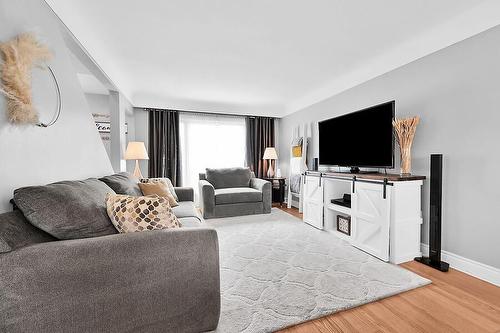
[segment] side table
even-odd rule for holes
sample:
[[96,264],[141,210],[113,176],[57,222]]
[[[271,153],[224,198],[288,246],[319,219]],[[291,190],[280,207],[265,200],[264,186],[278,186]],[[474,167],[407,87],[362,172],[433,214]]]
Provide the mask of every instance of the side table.
[[264,178],[264,180],[271,182],[272,186],[272,202],[275,203],[279,203],[281,208],[283,204],[285,197],[285,182],[286,178],[282,177],[277,177],[273,178]]

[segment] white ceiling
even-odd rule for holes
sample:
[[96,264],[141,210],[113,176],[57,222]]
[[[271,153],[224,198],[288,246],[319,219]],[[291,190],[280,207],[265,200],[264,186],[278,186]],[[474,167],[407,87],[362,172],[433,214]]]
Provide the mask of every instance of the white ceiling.
[[137,106],[174,108],[186,110],[282,116],[317,102],[351,87],[499,24],[500,20],[500,0],[293,0],[167,0],[107,0],[99,1],[77,0],[46,0],[117,87]]

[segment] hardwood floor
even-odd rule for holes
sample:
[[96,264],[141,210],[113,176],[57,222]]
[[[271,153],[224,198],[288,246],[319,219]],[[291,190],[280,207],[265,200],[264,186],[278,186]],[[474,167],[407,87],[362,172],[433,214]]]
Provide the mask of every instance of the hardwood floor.
[[[500,332],[500,288],[488,283],[453,269],[446,273],[440,272],[413,261],[401,264],[401,266],[431,280],[432,284],[352,309],[347,310],[279,331],[285,333],[342,332],[465,332]],[[279,208],[297,217],[302,218],[297,209]]]

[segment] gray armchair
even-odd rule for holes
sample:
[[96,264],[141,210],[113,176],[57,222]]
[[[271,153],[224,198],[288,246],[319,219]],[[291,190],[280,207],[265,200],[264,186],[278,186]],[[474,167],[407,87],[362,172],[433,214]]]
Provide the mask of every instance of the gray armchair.
[[234,216],[269,213],[271,212],[271,182],[256,178],[249,168],[225,168],[223,169],[206,169],[206,173],[199,173],[199,190],[201,206],[204,218],[228,217]]

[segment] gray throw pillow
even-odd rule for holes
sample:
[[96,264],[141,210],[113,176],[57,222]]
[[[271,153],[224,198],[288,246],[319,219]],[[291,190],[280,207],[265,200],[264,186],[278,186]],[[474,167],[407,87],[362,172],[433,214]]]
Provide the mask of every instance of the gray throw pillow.
[[251,172],[249,168],[235,167],[237,168],[226,168],[214,169],[206,168],[206,180],[212,184],[215,189],[223,188],[242,187],[250,187]]
[[139,179],[132,175],[126,172],[119,173],[100,178],[99,180],[105,183],[118,194],[133,196],[142,196],[142,192],[138,185]]
[[11,212],[0,214],[0,253],[7,252],[26,246],[38,243],[53,241],[57,239],[41,230],[35,227],[26,220],[22,213],[18,210]]
[[21,188],[14,191],[14,202],[29,222],[36,227],[61,240],[68,239],[76,239],[108,235],[117,233],[107,214],[105,200],[107,192],[114,194],[113,190],[104,183],[96,179],[88,179],[81,181],[64,181],[42,186],[34,186]]

